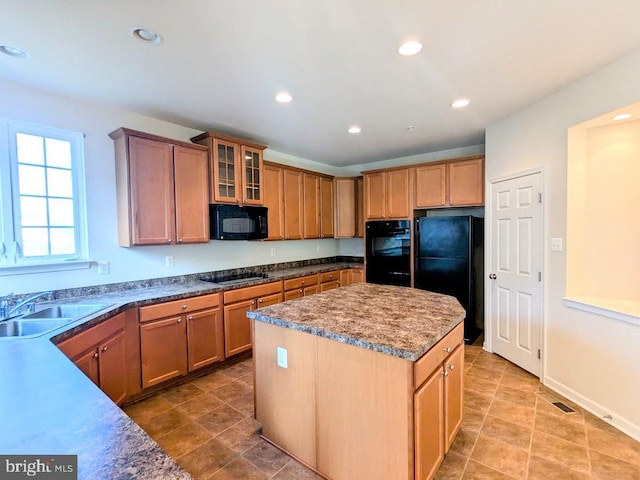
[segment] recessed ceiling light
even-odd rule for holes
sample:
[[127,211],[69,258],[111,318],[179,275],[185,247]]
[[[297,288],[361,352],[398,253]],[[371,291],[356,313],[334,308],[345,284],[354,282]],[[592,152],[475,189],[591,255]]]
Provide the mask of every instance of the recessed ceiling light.
[[456,100],[450,105],[454,108],[458,109],[463,108],[469,105],[470,104],[470,100],[465,98],[461,98],[461,99]]
[[348,129],[348,133],[352,134],[356,134],[361,132],[361,128],[358,126],[352,126]]
[[285,92],[279,92],[275,97],[276,101],[282,103],[287,103],[292,102],[293,98],[289,93]]
[[614,119],[616,121],[625,120],[632,117],[633,116],[629,113],[621,113],[623,114],[619,114],[613,117],[613,121]]
[[137,39],[150,44],[156,45],[160,44],[163,40],[161,35],[151,30],[143,28],[137,28],[132,31],[132,35]]
[[413,40],[404,43],[400,46],[398,50],[399,54],[405,56],[409,56],[414,55],[420,52],[422,48],[422,44],[420,42]]
[[6,55],[16,58],[26,59],[30,57],[29,53],[19,48],[4,44],[0,46],[0,52]]

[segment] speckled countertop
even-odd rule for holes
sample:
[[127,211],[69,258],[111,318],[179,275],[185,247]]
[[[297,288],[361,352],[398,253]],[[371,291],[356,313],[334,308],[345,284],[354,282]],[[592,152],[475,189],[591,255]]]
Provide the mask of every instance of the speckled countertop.
[[260,309],[246,313],[249,318],[306,332],[363,348],[395,356],[415,362],[436,343],[464,319],[465,311],[455,298],[431,292],[403,287],[369,284],[357,284]]
[[136,424],[58,350],[54,344],[89,328],[128,308],[239,288],[343,268],[361,268],[363,264],[339,262],[305,266],[264,272],[268,277],[225,286],[201,280],[204,276],[188,276],[142,288],[135,288],[135,282],[108,287],[88,287],[54,292],[53,303],[104,303],[107,308],[44,335],[30,338],[0,338],[0,454],[78,454],[78,479],[191,479],[189,475]]

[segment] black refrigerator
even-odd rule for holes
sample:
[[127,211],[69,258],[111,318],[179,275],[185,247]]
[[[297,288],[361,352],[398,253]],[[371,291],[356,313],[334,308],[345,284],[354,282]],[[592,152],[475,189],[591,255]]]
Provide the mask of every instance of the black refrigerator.
[[484,219],[471,216],[435,216],[415,218],[415,287],[456,297],[466,312],[464,323],[464,341],[469,344],[474,342],[484,329],[484,314],[483,271],[484,257],[483,253],[484,235]]

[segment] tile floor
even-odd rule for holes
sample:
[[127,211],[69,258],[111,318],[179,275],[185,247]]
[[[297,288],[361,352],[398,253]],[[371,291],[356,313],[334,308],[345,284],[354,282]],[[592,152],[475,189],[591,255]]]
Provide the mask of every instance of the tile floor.
[[[485,479],[566,480],[596,479],[601,480],[640,480],[640,444],[541,385],[536,378],[498,356],[485,352],[478,346],[467,346],[465,353],[465,414],[462,427],[436,476],[436,480],[481,480]],[[321,478],[260,438],[258,434],[260,424],[253,419],[252,364],[250,358],[166,391],[124,409],[131,417],[196,479],[231,480],[247,479],[304,480]],[[576,413],[564,414],[550,403],[551,395],[575,409]]]

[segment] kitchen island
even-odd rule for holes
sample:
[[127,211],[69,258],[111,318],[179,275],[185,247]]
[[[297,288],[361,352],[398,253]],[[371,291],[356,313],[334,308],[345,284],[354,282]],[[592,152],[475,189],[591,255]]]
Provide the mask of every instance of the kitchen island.
[[455,298],[430,292],[401,287],[366,284],[358,284],[247,313],[253,321],[255,376],[256,417],[262,424],[265,438],[329,479],[342,480],[357,478],[378,479],[429,479],[434,475],[459,428],[462,417],[463,373],[463,320],[465,312]]

